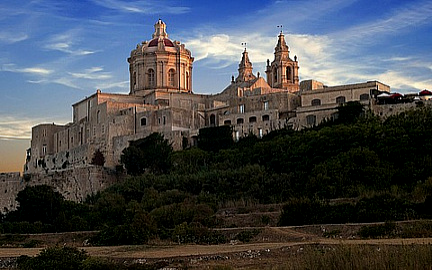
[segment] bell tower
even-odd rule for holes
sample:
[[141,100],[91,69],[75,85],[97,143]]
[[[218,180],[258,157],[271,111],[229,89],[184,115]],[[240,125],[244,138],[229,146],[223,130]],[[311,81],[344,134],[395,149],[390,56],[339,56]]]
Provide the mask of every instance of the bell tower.
[[246,47],[244,51],[242,54],[242,59],[239,65],[239,66],[238,70],[239,74],[235,81],[235,82],[239,82],[248,81],[256,78],[252,71],[253,69],[252,64],[249,59],[247,49],[246,51]]
[[271,63],[267,59],[267,65],[266,69],[267,81],[269,85],[273,88],[280,88],[288,90],[290,92],[295,92],[299,91],[299,82],[298,71],[299,67],[298,65],[297,56],[295,56],[293,61],[289,56],[289,48],[286,43],[284,35],[281,31],[278,37],[278,42],[275,48],[274,59]]

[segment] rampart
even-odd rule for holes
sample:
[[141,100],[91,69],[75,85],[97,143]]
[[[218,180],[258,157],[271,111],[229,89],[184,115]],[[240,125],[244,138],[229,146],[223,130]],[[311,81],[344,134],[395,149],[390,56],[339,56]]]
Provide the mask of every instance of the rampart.
[[92,166],[90,165],[46,173],[42,173],[20,176],[20,173],[0,173],[0,191],[2,194],[0,197],[0,209],[2,213],[9,211],[15,210],[18,205],[15,199],[19,191],[23,190],[27,186],[32,186],[45,184],[51,186],[65,197],[65,199],[77,202],[81,202],[85,200],[88,195],[94,194],[116,183],[121,180],[123,176],[119,175],[115,171],[99,166]]

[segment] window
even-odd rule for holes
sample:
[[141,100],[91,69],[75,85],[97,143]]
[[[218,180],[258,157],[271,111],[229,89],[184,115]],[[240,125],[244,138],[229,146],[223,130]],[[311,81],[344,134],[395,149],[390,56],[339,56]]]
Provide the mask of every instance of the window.
[[175,84],[175,71],[174,69],[170,69],[168,73],[168,80],[169,86],[173,86],[174,88]]
[[245,106],[246,105],[242,104],[240,105],[239,106],[239,113],[243,114],[245,111]]
[[311,101],[311,105],[313,106],[317,106],[321,105],[321,100],[319,99],[314,99]]
[[277,70],[278,69],[274,68],[273,73],[274,79],[274,83],[277,83],[278,79]]
[[269,115],[263,115],[262,117],[262,121],[269,121]]
[[345,103],[346,99],[344,96],[340,96],[336,98],[336,102],[337,104],[341,104]]
[[316,116],[314,115],[309,115],[306,117],[306,121],[308,126],[312,126],[316,125]]
[[47,153],[47,145],[45,144],[43,144],[42,150],[42,154],[44,157]]
[[262,128],[259,128],[258,130],[258,134],[261,139],[263,136],[263,132]]
[[133,74],[133,78],[132,79],[133,81],[133,85],[136,86],[137,75],[135,71]]
[[269,110],[269,102],[268,101],[264,101],[264,110]]
[[231,120],[225,120],[224,123],[224,125],[231,125]]
[[360,97],[360,101],[370,100],[369,99],[369,94],[361,94]]
[[155,73],[153,69],[149,69],[148,72],[148,86],[151,87],[155,86]]
[[102,132],[100,133],[104,134],[105,132],[105,125],[102,125],[101,130]]
[[96,134],[96,127],[94,127],[93,130],[93,135],[95,138]]
[[256,122],[257,120],[258,119],[254,116],[253,116],[249,118],[249,122],[252,123]]
[[166,118],[167,117],[163,116],[163,125],[167,124],[166,123]]
[[101,123],[100,122],[100,110],[98,110],[97,113],[97,124]]
[[146,126],[147,124],[147,119],[144,117],[140,119],[140,122],[141,126]]
[[237,120],[237,124],[243,124],[244,123],[244,119],[242,118],[238,118]]
[[186,89],[189,90],[189,74],[190,73],[186,72]]
[[287,82],[292,82],[292,78],[291,67],[287,67],[286,70],[286,78]]
[[216,118],[214,114],[211,114],[210,117],[210,126],[215,126],[216,124]]

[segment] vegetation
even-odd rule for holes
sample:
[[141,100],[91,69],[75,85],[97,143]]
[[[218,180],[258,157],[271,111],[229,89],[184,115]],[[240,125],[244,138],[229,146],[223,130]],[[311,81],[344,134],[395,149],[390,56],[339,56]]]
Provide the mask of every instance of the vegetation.
[[[200,133],[199,146],[176,152],[162,135],[156,133],[130,144],[123,152],[121,160],[130,177],[125,181],[87,198],[86,202],[81,204],[65,201],[63,197],[46,186],[28,187],[18,195],[19,208],[9,213],[2,219],[1,230],[6,233],[87,230],[100,230],[99,235],[92,240],[94,244],[107,245],[145,243],[155,237],[180,242],[210,243],[223,242],[224,238],[211,233],[208,229],[219,225],[214,213],[221,207],[235,201],[259,203],[285,203],[279,225],[296,225],[326,223],[369,222],[428,218],[432,216],[432,132],[432,109],[424,107],[392,116],[383,121],[363,111],[362,107],[355,103],[340,107],[338,121],[328,121],[317,127],[296,131],[285,129],[272,132],[261,139],[251,136],[234,143],[226,138],[232,131],[228,128],[209,128]],[[214,134],[220,134],[220,140],[211,139]],[[338,203],[337,198],[346,198]]]
[[386,246],[362,245],[352,245],[320,246],[316,246],[308,246],[298,249],[286,259],[286,263],[271,269],[340,269],[429,269],[432,262],[432,245]]

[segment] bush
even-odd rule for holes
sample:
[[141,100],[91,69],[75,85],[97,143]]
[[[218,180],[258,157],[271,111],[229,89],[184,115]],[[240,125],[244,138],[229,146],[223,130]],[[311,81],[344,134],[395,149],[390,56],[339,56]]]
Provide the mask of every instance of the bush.
[[48,269],[53,270],[74,270],[81,269],[81,265],[88,257],[85,251],[81,251],[76,248],[68,247],[50,247],[42,250],[40,254],[33,258],[25,256],[21,256],[17,261],[19,269],[26,270],[44,270]]
[[358,235],[362,237],[363,238],[386,238],[390,237],[395,234],[396,225],[394,222],[388,221],[381,225],[376,225],[364,226],[359,230]]

